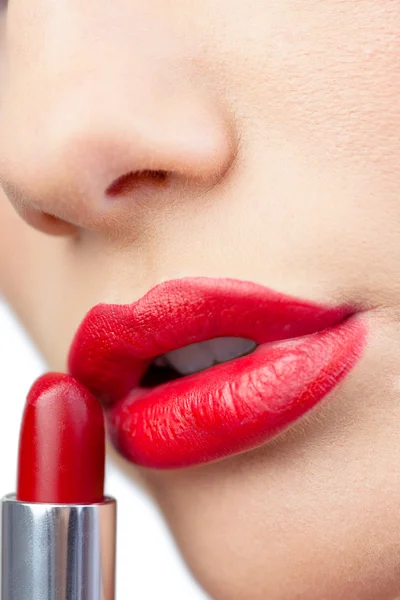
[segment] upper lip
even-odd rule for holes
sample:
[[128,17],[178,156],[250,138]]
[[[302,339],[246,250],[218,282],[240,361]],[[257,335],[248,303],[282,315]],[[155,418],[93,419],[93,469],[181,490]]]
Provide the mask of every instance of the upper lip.
[[259,344],[303,336],[334,326],[356,312],[352,306],[326,307],[293,298],[253,283],[235,280],[207,278],[180,278],[159,284],[139,300],[129,305],[99,304],[89,311],[78,330],[72,344],[69,356],[70,372],[106,403],[118,401],[138,385],[150,362],[156,357],[178,348],[217,337],[237,337],[248,338]]

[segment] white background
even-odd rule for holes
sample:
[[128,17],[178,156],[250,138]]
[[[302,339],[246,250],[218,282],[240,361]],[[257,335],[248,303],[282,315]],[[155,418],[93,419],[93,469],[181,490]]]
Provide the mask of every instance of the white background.
[[[163,599],[206,600],[206,596],[200,590],[191,578],[178,554],[170,535],[156,508],[148,498],[119,472],[113,464],[107,464],[107,492],[118,498],[117,567],[117,600],[150,600]],[[15,491],[16,463],[20,421],[27,392],[33,381],[47,369],[45,365],[35,351],[26,335],[0,297],[0,374],[1,378],[0,395],[1,406],[0,421],[0,496]]]

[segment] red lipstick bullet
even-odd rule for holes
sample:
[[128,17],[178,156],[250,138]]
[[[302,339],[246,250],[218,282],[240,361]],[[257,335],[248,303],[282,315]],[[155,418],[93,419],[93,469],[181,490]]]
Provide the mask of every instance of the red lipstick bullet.
[[2,600],[113,600],[115,595],[115,543],[116,503],[113,498],[104,497],[105,432],[102,409],[91,393],[69,375],[50,373],[38,379],[29,392],[22,421],[19,451],[17,493],[2,499]]
[[89,504],[101,502],[103,498],[105,453],[105,438],[103,413],[100,405],[88,391],[69,376],[50,373],[42,377],[34,384],[29,392],[21,426],[17,492],[16,496],[18,501],[66,504]]

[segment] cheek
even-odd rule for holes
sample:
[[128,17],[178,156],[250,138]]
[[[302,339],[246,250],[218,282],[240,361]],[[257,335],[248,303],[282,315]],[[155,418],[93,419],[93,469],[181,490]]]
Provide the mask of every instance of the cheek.
[[379,177],[390,175],[400,156],[400,115],[398,98],[400,93],[400,54],[399,50],[400,4],[391,1],[379,3],[364,2],[347,4],[353,7],[352,12],[341,10],[322,25],[312,36],[305,30],[301,33],[296,56],[287,53],[288,60],[284,67],[287,90],[286,101],[282,107],[281,119],[291,115],[288,125],[323,153],[328,160],[342,160],[350,165],[353,170],[365,171],[368,164],[379,171]]
[[328,161],[336,160],[362,171],[369,164],[389,176],[398,162],[400,151],[400,54],[399,50],[400,6],[398,0],[367,0],[343,2],[339,0],[303,2],[298,0],[285,0],[271,7],[255,1],[251,15],[242,13],[238,1],[234,3],[224,36],[214,42],[219,49],[226,79],[221,77],[238,118],[243,120],[243,143],[251,145],[253,140],[263,138],[268,141],[271,132],[277,132],[282,137],[296,138],[303,147],[306,143],[314,153]]
[[[309,294],[309,286],[324,281],[335,282],[339,291],[352,286],[355,294],[381,291],[390,292],[391,302],[397,302],[400,219],[399,199],[400,177],[400,5],[398,0],[324,1],[284,0],[278,3],[255,2],[251,13],[234,1],[225,32],[213,46],[219,48],[221,79],[237,119],[242,142],[237,181],[222,210],[227,230],[240,238],[240,230],[253,232],[246,242],[264,262],[266,277],[270,284],[286,288],[294,279],[295,293]],[[240,253],[244,271],[249,273],[249,251]],[[277,261],[265,261],[268,256],[279,257]]]

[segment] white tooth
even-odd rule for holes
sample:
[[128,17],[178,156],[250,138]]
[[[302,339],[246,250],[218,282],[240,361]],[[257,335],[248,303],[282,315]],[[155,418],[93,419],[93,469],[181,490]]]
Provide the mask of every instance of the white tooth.
[[168,365],[168,363],[164,355],[158,357],[153,361],[156,366],[159,367],[167,367]]
[[167,353],[165,357],[168,363],[176,370],[183,375],[191,374],[205,369],[210,367],[214,364],[213,356],[203,344],[192,344],[185,347]]
[[224,337],[220,338],[217,338],[207,341],[208,348],[217,362],[225,362],[249,353],[257,347],[256,343],[250,340],[241,338],[229,337]]

